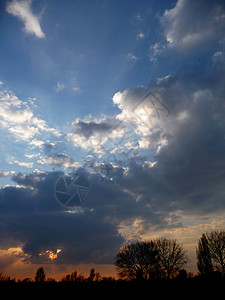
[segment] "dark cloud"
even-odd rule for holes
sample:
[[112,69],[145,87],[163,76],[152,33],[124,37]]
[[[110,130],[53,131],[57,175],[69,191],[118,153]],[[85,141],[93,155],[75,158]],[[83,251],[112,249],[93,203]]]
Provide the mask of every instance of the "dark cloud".
[[21,245],[26,256],[25,260],[34,263],[44,263],[49,261],[48,255],[40,255],[49,250],[56,253],[57,249],[62,249],[54,263],[66,263],[70,264],[83,263],[113,263],[114,257],[124,240],[118,231],[122,223],[127,225],[131,224],[138,218],[148,221],[148,225],[153,227],[168,226],[161,216],[156,215],[141,201],[137,201],[137,193],[131,193],[123,187],[122,180],[124,175],[122,171],[113,173],[116,180],[107,180],[101,181],[97,175],[84,172],[82,174],[87,178],[91,187],[91,194],[84,207],[75,211],[61,207],[56,200],[54,193],[55,184],[62,172],[34,172],[30,174],[25,174],[19,173],[13,176],[13,181],[20,185],[2,188],[0,193],[1,197],[1,244],[3,248],[9,248],[17,245]]
[[[156,126],[149,127],[148,133],[144,132],[147,144],[156,149],[161,139],[166,139],[166,143],[155,154],[155,165],[141,164],[134,160],[129,164],[129,172],[120,179],[121,184],[131,192],[141,195],[153,210],[162,215],[167,212],[169,214],[179,210],[183,214],[208,214],[224,210],[225,206],[223,200],[225,191],[224,187],[225,173],[225,127],[224,82],[225,78],[224,67],[224,61],[219,60],[216,64],[211,57],[206,63],[176,73],[162,79],[150,82],[149,88],[171,107],[172,113],[167,117],[161,117]],[[119,104],[123,103],[122,110],[126,110],[132,100],[137,102],[140,95],[140,88],[137,88],[137,94],[133,87],[132,91],[127,90],[121,94]]]
[[116,126],[115,122],[112,122],[112,120],[104,120],[104,118],[99,122],[95,121],[87,121],[79,120],[75,123],[74,124],[74,132],[75,134],[79,134],[84,136],[88,139],[91,136],[96,134],[105,135],[116,127]]
[[[147,87],[133,87],[114,95],[113,100],[121,110],[120,118],[127,124],[131,122],[146,150],[154,154],[154,159],[150,162],[143,156],[132,157],[127,161],[126,168],[107,162],[101,162],[99,168],[110,166],[110,179],[98,177],[97,166],[91,174],[82,169],[78,170],[87,178],[91,188],[91,195],[82,209],[72,211],[61,207],[55,198],[54,191],[56,182],[63,172],[45,172],[35,171],[29,174],[17,173],[12,178],[16,185],[3,187],[0,192],[0,241],[3,248],[22,246],[27,260],[33,263],[41,263],[49,260],[47,255],[38,255],[48,250],[56,253],[57,249],[62,249],[54,263],[112,263],[114,256],[125,239],[120,233],[123,228],[128,227],[128,234],[137,219],[140,225],[138,231],[139,235],[167,228],[182,227],[182,217],[186,215],[195,217],[213,215],[225,211],[225,190],[224,186],[225,176],[225,101],[224,43],[220,42],[220,47],[202,63],[186,67],[166,77],[153,79]],[[174,35],[173,43],[179,43],[179,38],[185,36],[184,30],[194,38],[195,23],[191,23],[189,30],[186,25],[190,15],[191,4],[187,1],[180,1],[180,11],[176,5],[175,15],[170,13],[164,16],[170,24],[166,33]],[[99,120],[85,121],[80,119],[73,123],[75,139],[82,135],[85,141],[94,135],[98,136],[107,135],[115,126],[113,119],[103,118]],[[140,109],[145,105],[142,101],[146,94],[150,97],[147,104],[159,104],[170,108],[170,113],[161,114],[155,119],[148,120],[141,124],[138,118],[130,118],[137,115],[139,111],[133,113],[134,106],[138,104]],[[75,166],[75,161],[65,154],[59,154],[51,144],[45,144],[42,149],[47,156],[40,158],[40,162],[68,167]],[[203,31],[204,18],[201,14],[198,33],[206,34],[210,26],[215,31],[215,24],[223,26],[222,12],[223,4],[218,0],[214,9],[210,12],[211,2],[207,2],[205,9],[208,16],[221,17]],[[184,6],[188,8],[186,19],[182,19]],[[182,27],[176,26],[176,32],[172,30],[175,20]],[[195,6],[202,5],[202,1],[190,2]],[[198,12],[194,11],[194,19]],[[152,115],[156,115],[155,110]]]
[[[34,263],[49,261],[48,255],[38,255],[48,250],[56,253],[57,249],[62,249],[54,263],[111,263],[116,252],[124,241],[124,237],[118,232],[127,226],[131,228],[137,219],[140,225],[138,234],[145,234],[163,229],[182,226],[182,215],[201,216],[215,214],[225,210],[224,200],[225,192],[224,186],[225,174],[225,138],[224,71],[223,64],[214,59],[202,66],[185,73],[181,71],[159,80],[152,81],[146,89],[154,91],[161,100],[169,104],[174,113],[160,118],[155,128],[148,127],[143,133],[151,148],[156,148],[154,162],[148,162],[142,156],[130,158],[125,169],[119,166],[111,166],[109,177],[102,180],[95,172],[89,173],[82,169],[78,170],[88,179],[91,189],[91,195],[82,210],[70,211],[60,206],[54,195],[55,184],[62,172],[44,172],[36,171],[29,174],[16,173],[11,179],[18,185],[3,187],[0,192],[1,236],[2,247],[22,246],[26,255],[26,259]],[[125,110],[139,98],[141,90],[132,88],[132,103],[129,94],[131,90],[121,93],[120,100]],[[166,139],[166,143],[158,150],[158,144],[161,139]]]
[[92,211],[85,206],[80,212],[67,211],[60,206],[56,200],[54,194],[54,188],[56,180],[63,173],[57,172],[46,172],[32,173],[28,175],[20,174],[14,175],[12,179],[21,186],[9,186],[1,189],[1,244],[3,248],[9,248],[16,245],[23,245],[23,250],[27,256],[26,259],[34,263],[46,262],[47,256],[38,255],[48,250],[55,251],[58,249],[62,249],[58,257],[57,263],[111,263],[115,254],[124,239],[119,235],[116,227],[102,214],[95,210]]

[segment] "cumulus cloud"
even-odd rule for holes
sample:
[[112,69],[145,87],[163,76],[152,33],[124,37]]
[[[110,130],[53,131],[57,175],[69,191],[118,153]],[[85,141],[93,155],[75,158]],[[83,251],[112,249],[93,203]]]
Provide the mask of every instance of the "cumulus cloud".
[[[116,94],[112,100],[121,108],[121,115],[128,120],[131,115],[129,111],[133,112],[136,103],[142,103],[137,107],[141,109],[146,89],[152,91],[160,101],[171,109],[171,114],[160,114],[160,118],[151,119],[147,118],[143,120],[143,127],[141,127],[139,118],[132,117],[133,122],[137,122],[136,127],[146,148],[155,153],[154,159],[155,163],[151,168],[148,164],[141,164],[134,160],[128,165],[129,171],[119,180],[133,193],[137,193],[150,204],[153,210],[170,213],[180,210],[184,214],[188,213],[195,214],[204,214],[218,212],[225,209],[223,201],[225,191],[223,187],[225,162],[224,157],[225,150],[224,93],[224,65],[219,62],[215,65],[213,56],[209,61],[200,67],[199,65],[189,73],[178,72],[150,83],[147,88],[142,87],[132,88]],[[151,110],[149,110],[149,116],[151,116]]]
[[8,2],[6,6],[6,9],[8,13],[16,17],[21,20],[24,24],[25,28],[24,28],[27,33],[35,36],[38,38],[45,38],[45,35],[41,28],[39,18],[33,13],[31,8],[32,2],[32,0],[13,0],[9,2]]
[[118,129],[118,124],[120,124],[120,121],[113,117],[109,117],[105,116],[98,118],[93,118],[89,116],[83,119],[77,118],[72,124],[72,129],[67,135],[67,139],[73,143],[75,147],[81,147],[84,149],[92,150],[95,152],[102,152],[104,143],[108,138],[109,134],[113,137],[117,135],[121,135],[123,128],[120,126]]
[[203,49],[208,50],[216,49],[220,45],[223,43],[225,26],[225,8],[224,1],[220,0],[213,1],[207,0],[193,1],[195,0],[178,0],[173,8],[165,11],[163,15],[159,18],[162,28],[163,36],[162,34],[162,39],[154,44],[150,45],[150,50],[149,55],[150,61],[154,62],[161,56],[168,55],[174,55],[174,51],[179,52],[180,58],[189,54],[197,53]]
[[[122,92],[117,92],[113,97],[113,102],[120,108],[121,112],[117,117],[125,122],[133,125],[133,130],[139,137],[139,144],[140,148],[146,148],[154,150],[155,147],[150,147],[150,145],[154,145],[158,144],[158,146],[166,144],[167,136],[171,135],[171,133],[173,126],[169,126],[172,122],[171,123],[172,118],[171,117],[172,113],[169,102],[167,98],[163,97],[163,89],[159,83],[154,85],[150,85],[147,87],[142,86],[130,88]],[[168,77],[160,80],[165,82],[168,80]]]
[[225,20],[224,15],[225,9],[224,2],[219,0],[215,1],[206,1],[178,0],[174,8],[165,11],[165,12],[161,19],[162,24],[164,29],[164,33],[167,41],[170,47],[174,47],[181,50],[185,50],[202,46],[216,42],[223,38],[223,34],[225,29]]

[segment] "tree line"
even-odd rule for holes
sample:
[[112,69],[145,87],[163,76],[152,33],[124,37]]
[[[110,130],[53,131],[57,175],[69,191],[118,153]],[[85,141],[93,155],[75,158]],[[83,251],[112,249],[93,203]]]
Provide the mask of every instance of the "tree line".
[[[199,273],[195,276],[183,269],[188,261],[187,251],[183,247],[183,245],[174,239],[164,238],[160,238],[147,241],[139,241],[131,243],[121,248],[115,258],[115,266],[119,277],[119,281],[125,281],[129,282],[135,280],[140,282],[152,280],[157,280],[161,279],[166,280],[172,279],[205,278],[212,279],[225,278],[225,231],[215,231],[203,234],[199,240],[196,249],[197,266]],[[103,277],[92,268],[87,278],[75,271],[67,275],[61,279],[60,283],[83,283],[116,282],[115,278],[111,277]],[[43,267],[37,269],[34,280],[27,278],[19,282],[25,283],[34,282],[39,284],[47,282],[56,283],[55,279],[46,277],[46,273]],[[0,282],[16,282],[16,281],[0,274]]]
[[[149,241],[132,243],[122,248],[116,257],[116,261],[115,263],[119,277],[130,280],[133,279],[158,279],[163,278],[169,279],[174,278],[177,276],[187,278],[187,273],[184,269],[184,267],[188,261],[187,251],[184,249],[182,244],[178,243],[175,239],[161,238]],[[225,231],[216,231],[204,234],[199,240],[196,249],[197,265],[200,277],[209,278],[213,276],[218,276],[225,277]]]

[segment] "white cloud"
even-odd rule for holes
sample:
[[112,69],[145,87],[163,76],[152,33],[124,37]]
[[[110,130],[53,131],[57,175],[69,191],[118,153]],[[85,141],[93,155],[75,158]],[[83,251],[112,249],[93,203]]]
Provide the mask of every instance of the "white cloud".
[[140,13],[138,13],[136,17],[136,20],[140,22],[142,22],[144,20]]
[[48,127],[48,126],[45,120],[35,117],[33,111],[32,112],[33,105],[30,101],[26,102],[27,101],[22,101],[12,93],[5,90],[3,91],[0,90],[0,123],[4,128],[8,129],[10,133],[14,135],[16,139],[25,141],[29,141],[37,135],[40,135],[41,132],[48,132],[58,137],[61,135],[56,129]]
[[161,17],[161,21],[164,31],[165,36],[169,47],[174,47],[181,50],[187,50],[195,48],[201,46],[205,44],[209,44],[217,40],[217,41],[224,36],[225,25],[224,10],[225,8],[221,1],[207,1],[202,0],[198,1],[192,0],[178,0],[174,8],[165,11],[164,15]]
[[139,58],[133,54],[132,53],[128,53],[127,55],[127,59],[130,61],[135,62],[138,60],[139,60]]
[[58,82],[57,84],[56,91],[57,93],[65,89],[65,85],[62,83]]
[[72,90],[77,93],[81,92],[81,89],[78,87],[73,87]]
[[120,123],[116,118],[109,118],[105,116],[98,118],[92,118],[90,115],[83,119],[78,118],[72,123],[73,129],[67,135],[67,139],[74,144],[75,147],[80,147],[87,150],[92,150],[96,153],[103,153],[105,150],[105,142],[110,138],[114,139],[115,138],[122,137],[124,133],[124,129],[121,125],[120,127],[116,126]]
[[45,164],[52,165],[60,166],[66,168],[71,168],[76,169],[80,167],[81,167],[80,163],[76,162],[70,157],[64,154],[60,154],[56,155],[52,155],[39,157],[41,158],[38,160],[37,161],[38,164],[45,165]]
[[35,147],[39,147],[39,148],[43,146],[44,144],[45,143],[41,140],[34,139],[29,143]]
[[13,134],[19,140],[28,140],[34,136],[34,135],[38,134],[38,129],[32,126],[25,126],[27,127],[21,126],[17,126],[9,128],[9,132]]
[[34,157],[39,157],[40,155],[40,153],[36,153],[38,154],[24,154],[25,157],[29,159],[36,158]]
[[150,61],[155,61],[157,60],[157,56],[159,56],[162,52],[164,48],[165,47],[160,44],[160,43],[156,43],[150,46],[150,53],[149,55]]
[[1,172],[0,173],[0,179],[2,177],[6,177],[15,173],[15,171],[3,171]]
[[33,13],[31,8],[32,2],[32,0],[14,0],[12,1],[7,3],[6,9],[9,14],[11,14],[19,19],[23,22],[25,27],[25,31],[30,34],[34,35],[38,38],[45,38],[45,35],[41,28],[39,20],[37,16]]
[[145,34],[141,32],[136,36],[137,41],[139,39],[144,39],[145,38]]
[[15,160],[12,162],[11,163],[11,164],[15,163],[19,165],[20,166],[28,168],[32,168],[33,167],[33,163],[31,162],[22,162]]
[[173,126],[170,126],[170,123],[173,122],[170,116],[170,110],[167,105],[163,102],[162,97],[160,93],[160,87],[158,91],[155,88],[155,95],[149,90],[143,87],[138,87],[134,88],[128,89],[123,92],[119,92],[115,94],[113,98],[113,102],[121,109],[121,113],[117,117],[122,120],[127,124],[132,123],[134,130],[138,136],[138,142],[140,149],[148,149],[152,151],[160,152],[162,148],[166,146],[168,142],[166,137],[171,133]]

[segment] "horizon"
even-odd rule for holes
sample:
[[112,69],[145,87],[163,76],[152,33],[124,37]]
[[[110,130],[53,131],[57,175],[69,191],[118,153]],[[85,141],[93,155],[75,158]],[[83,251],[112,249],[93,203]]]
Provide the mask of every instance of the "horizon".
[[189,260],[185,269],[197,274],[196,246],[203,233],[218,230],[225,230],[225,190],[224,186],[225,174],[225,87],[225,4],[223,0],[139,0],[95,0],[66,0],[2,0],[0,4],[0,32],[1,38],[0,61],[0,229],[0,273],[16,278],[33,277],[38,266],[43,266],[48,276],[58,279],[75,270],[86,275],[92,267],[103,276],[116,276],[114,258],[122,246],[135,241],[142,241],[162,237],[176,239],[188,252]]

